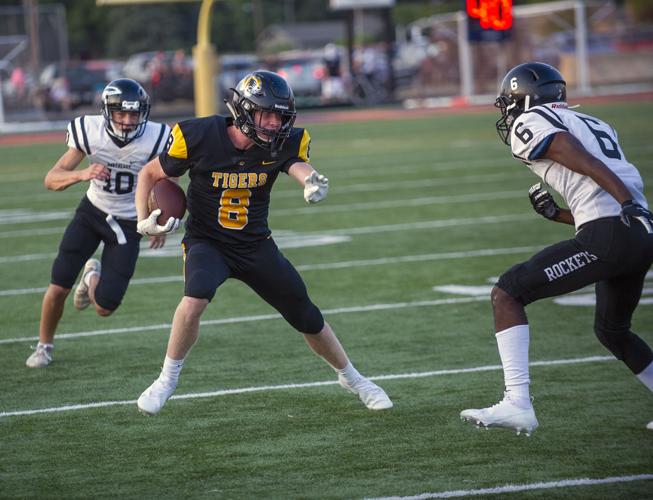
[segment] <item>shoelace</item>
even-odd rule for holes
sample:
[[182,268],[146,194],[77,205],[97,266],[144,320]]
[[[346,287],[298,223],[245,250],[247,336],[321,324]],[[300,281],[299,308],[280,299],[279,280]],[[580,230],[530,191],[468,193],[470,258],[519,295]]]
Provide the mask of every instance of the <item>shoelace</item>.
[[30,346],[30,349],[36,352],[41,352],[49,359],[51,359],[51,349],[49,349],[43,346],[35,345],[37,346]]

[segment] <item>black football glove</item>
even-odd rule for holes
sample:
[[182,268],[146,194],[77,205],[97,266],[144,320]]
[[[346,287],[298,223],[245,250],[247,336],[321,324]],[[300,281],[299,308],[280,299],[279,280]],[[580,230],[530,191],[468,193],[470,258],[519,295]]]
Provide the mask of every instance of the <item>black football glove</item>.
[[630,227],[632,221],[638,221],[644,226],[649,234],[653,234],[653,213],[633,200],[628,200],[621,205],[621,220],[626,226]]
[[556,203],[554,199],[550,193],[542,188],[541,182],[530,187],[529,192],[529,198],[535,211],[542,216],[550,220],[555,220],[558,216],[560,212],[560,208]]

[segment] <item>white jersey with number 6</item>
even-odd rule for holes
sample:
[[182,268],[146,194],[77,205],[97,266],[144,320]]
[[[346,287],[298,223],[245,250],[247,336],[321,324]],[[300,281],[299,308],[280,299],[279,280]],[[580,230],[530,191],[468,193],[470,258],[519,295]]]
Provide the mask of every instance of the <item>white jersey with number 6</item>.
[[167,125],[148,121],[143,134],[123,147],[119,147],[107,133],[103,116],[99,115],[86,115],[74,119],[68,126],[67,145],[80,151],[86,155],[90,163],[98,163],[106,166],[111,172],[109,180],[91,180],[86,195],[93,205],[108,214],[123,219],[136,219],[135,194],[138,174],[145,164],[163,151],[170,129]]
[[648,206],[643,193],[643,181],[636,167],[627,161],[618,141],[617,133],[611,126],[594,117],[570,110],[566,103],[559,102],[536,106],[522,113],[516,120],[511,132],[511,148],[514,157],[525,162],[532,171],[560,194],[571,211],[577,228],[584,223],[599,218],[619,215],[621,210],[620,204],[589,177],[573,171],[558,163],[541,157],[545,153],[555,134],[564,131],[573,135],[579,140],[588,152],[600,160],[618,176],[633,195],[633,199],[644,207]]

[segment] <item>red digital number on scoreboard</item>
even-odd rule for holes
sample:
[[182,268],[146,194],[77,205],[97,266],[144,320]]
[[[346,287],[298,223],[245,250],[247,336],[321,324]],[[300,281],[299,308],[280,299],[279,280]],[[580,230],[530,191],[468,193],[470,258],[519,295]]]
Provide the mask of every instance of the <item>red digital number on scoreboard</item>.
[[469,16],[480,20],[480,24],[483,29],[491,29],[501,31],[510,29],[512,26],[512,0],[466,0],[466,4],[467,12]]

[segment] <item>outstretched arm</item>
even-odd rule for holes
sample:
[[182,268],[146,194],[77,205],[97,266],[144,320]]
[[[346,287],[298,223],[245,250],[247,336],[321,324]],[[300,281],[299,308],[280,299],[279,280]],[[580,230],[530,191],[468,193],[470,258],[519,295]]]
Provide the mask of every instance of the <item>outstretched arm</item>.
[[318,173],[310,164],[303,162],[296,162],[288,169],[288,175],[295,179],[298,183],[304,187],[304,198],[309,203],[316,203],[322,200],[327,196],[328,188],[328,179],[324,176]]
[[88,181],[92,179],[107,180],[110,176],[110,172],[107,167],[98,163],[94,163],[84,169],[77,171],[75,170],[79,165],[86,155],[75,148],[69,148],[58,160],[55,164],[49,171],[44,180],[44,184],[47,189],[55,191],[60,191],[65,189],[70,186],[83,181]]

